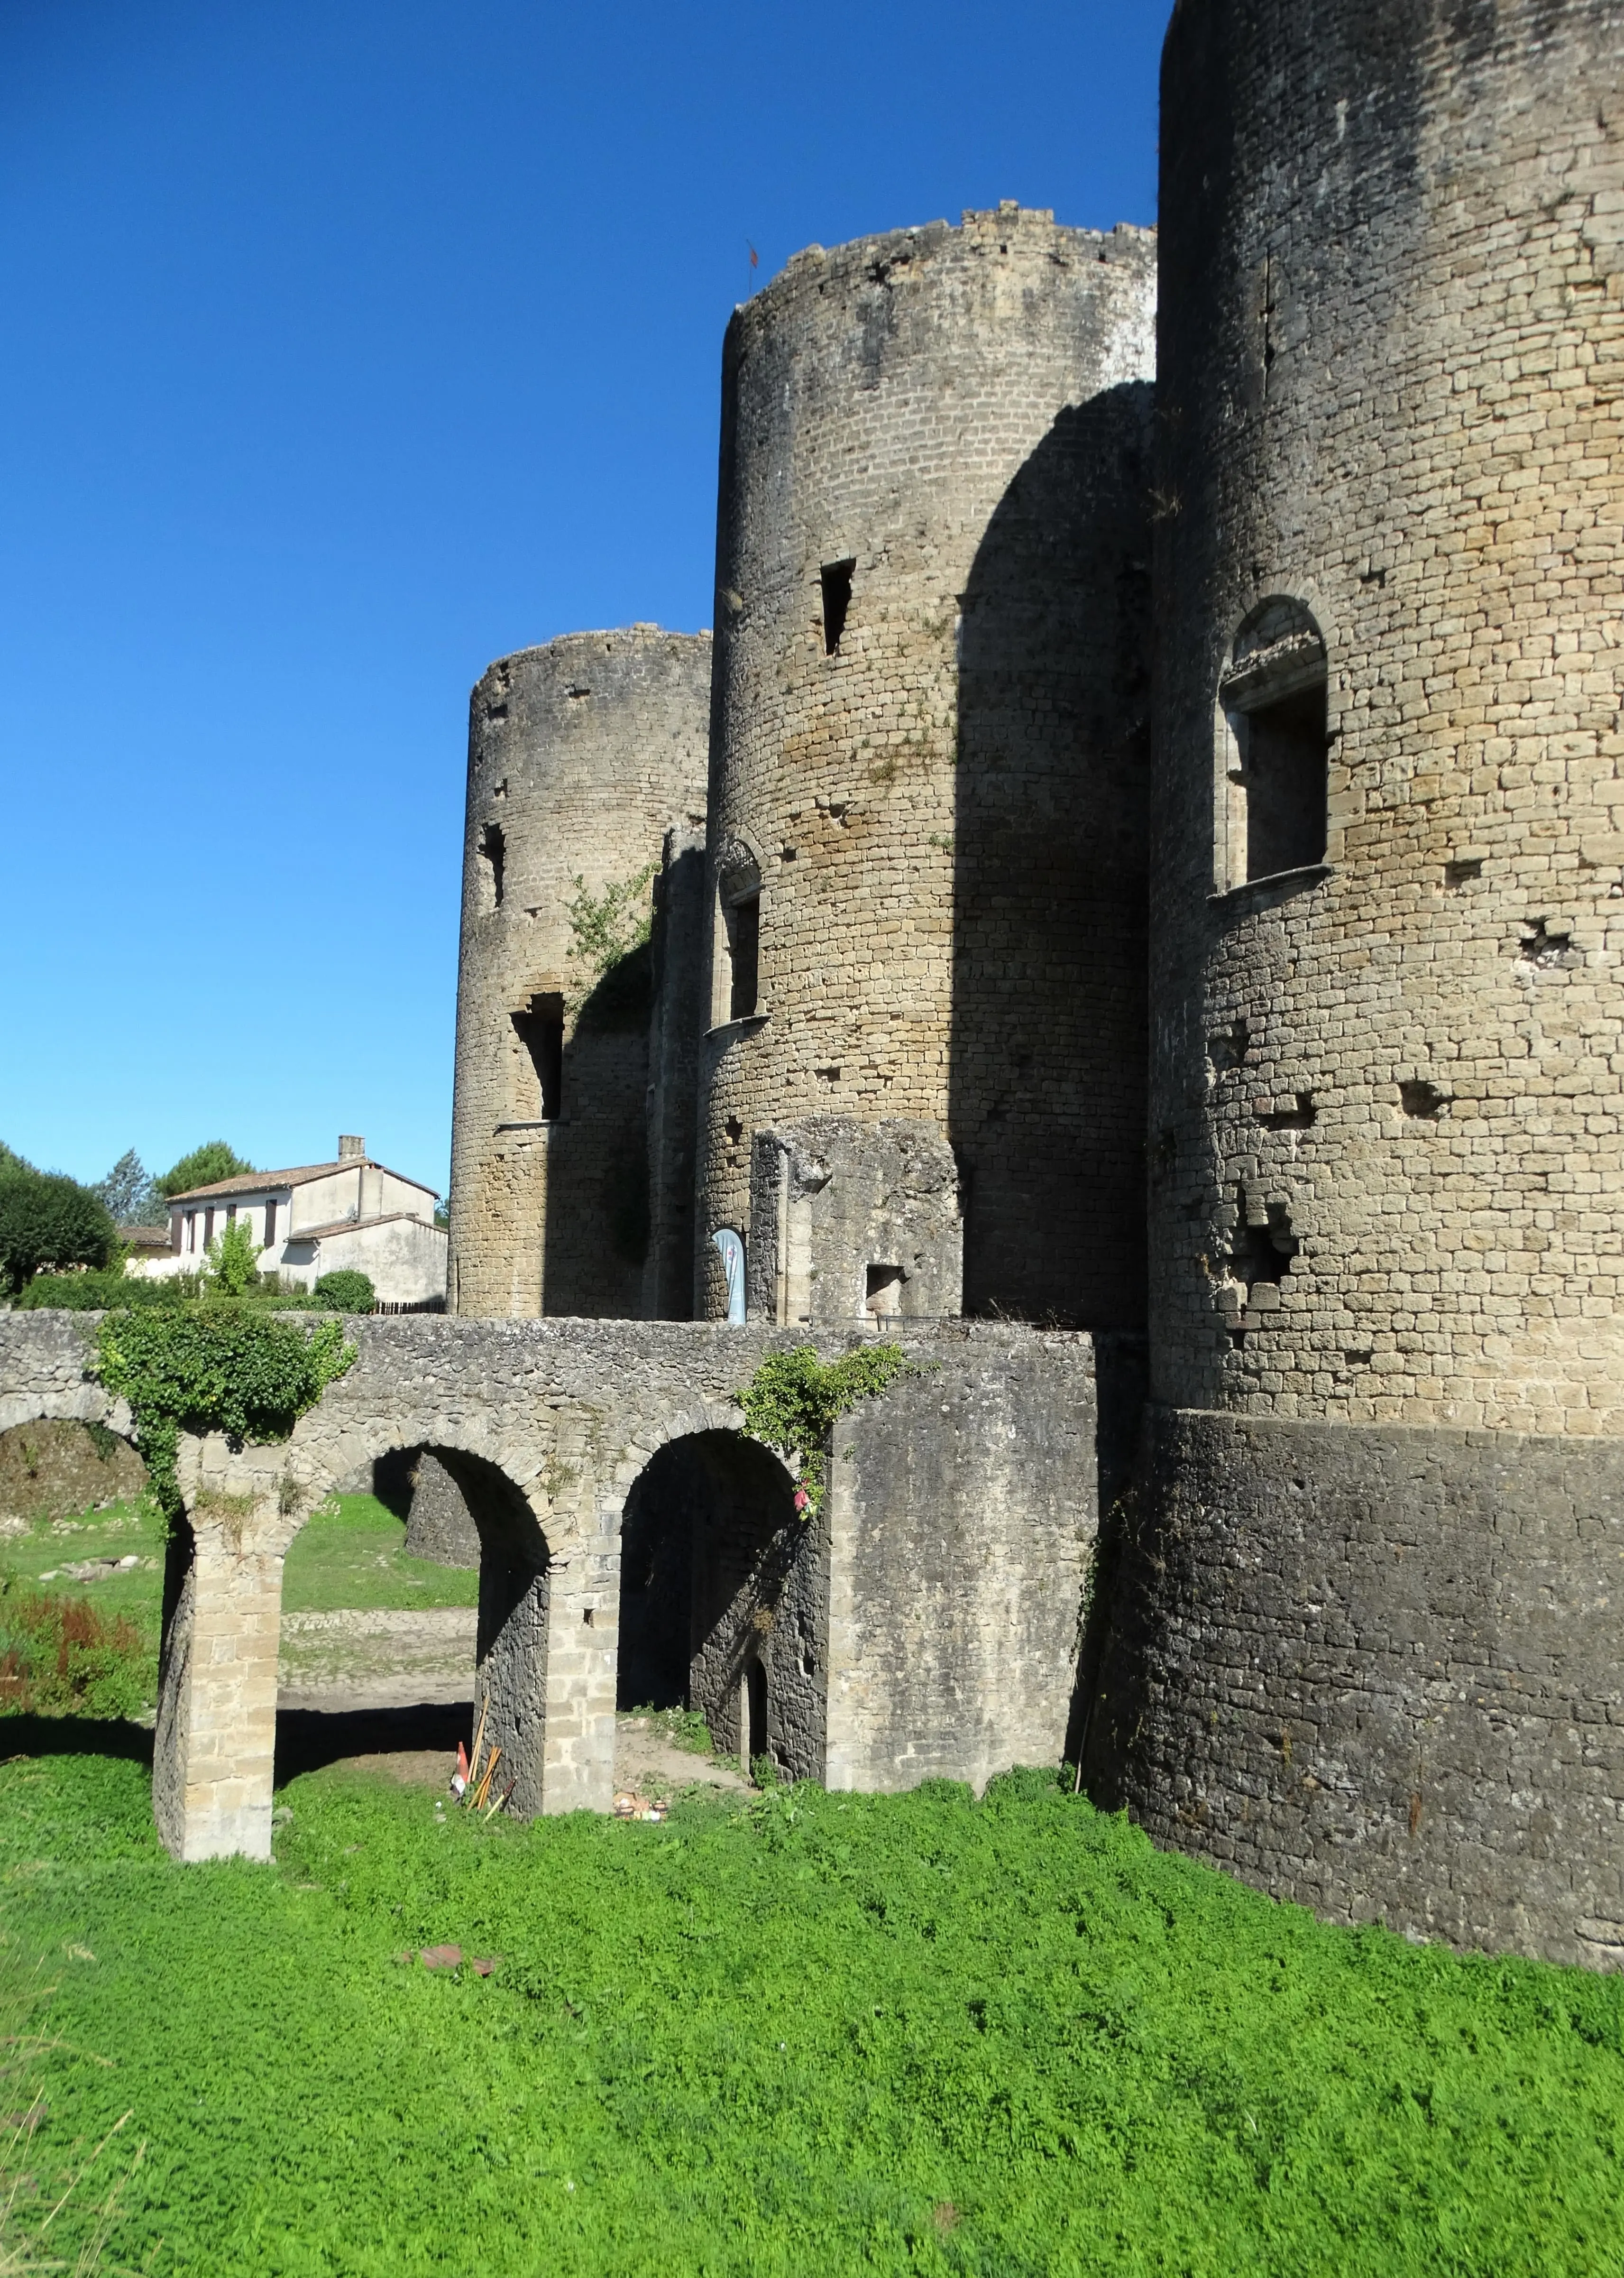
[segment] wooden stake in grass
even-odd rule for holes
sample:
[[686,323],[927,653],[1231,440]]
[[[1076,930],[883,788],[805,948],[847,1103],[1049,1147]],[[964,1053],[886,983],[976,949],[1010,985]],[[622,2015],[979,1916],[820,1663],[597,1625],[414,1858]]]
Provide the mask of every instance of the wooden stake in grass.
[[477,1790],[473,1796],[473,1808],[483,1809],[491,1785],[496,1766],[503,1753],[502,1748],[499,1746],[493,1748]]
[[478,1777],[478,1759],[483,1742],[489,1704],[489,1694],[482,1704],[469,1762],[468,1783],[462,1800],[466,1802],[471,1796]]

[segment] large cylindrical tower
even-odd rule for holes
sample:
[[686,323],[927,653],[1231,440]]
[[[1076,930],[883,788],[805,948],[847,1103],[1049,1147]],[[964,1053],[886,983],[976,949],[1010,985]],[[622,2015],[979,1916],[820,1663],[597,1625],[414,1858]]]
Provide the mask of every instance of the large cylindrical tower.
[[1142,1318],[1142,1047],[1148,609],[1147,472],[1155,239],[1130,227],[1101,236],[1008,207],[797,257],[732,319],[725,342],[710,816],[713,962],[699,1131],[699,1312],[715,1316],[727,1300],[713,1232],[730,1226],[749,1242],[749,1289],[785,1320],[982,1310],[1122,1324]]
[[[711,638],[638,627],[568,636],[495,662],[472,691],[453,1138],[450,1305],[461,1314],[633,1317],[689,1311],[694,1055],[682,1038],[698,1027],[698,991],[682,969],[701,959],[698,885],[711,662]],[[675,1246],[678,1276],[664,1269]]]
[[1155,1479],[1126,1564],[1090,1744],[1153,1830],[1330,1912],[1582,1960],[1623,1959],[1624,1149],[1624,860],[1619,670],[1624,499],[1624,13],[1614,0],[1500,0],[1444,10],[1425,0],[1178,0],[1163,62],[1150,1148]]

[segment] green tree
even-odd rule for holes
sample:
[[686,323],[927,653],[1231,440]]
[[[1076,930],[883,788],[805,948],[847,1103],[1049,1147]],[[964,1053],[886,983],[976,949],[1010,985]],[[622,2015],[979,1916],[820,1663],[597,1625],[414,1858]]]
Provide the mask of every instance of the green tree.
[[0,1141],[0,1175],[12,1172],[20,1172],[34,1174],[35,1166],[4,1143]]
[[195,1147],[155,1181],[158,1193],[166,1198],[231,1178],[251,1174],[256,1167],[241,1157],[224,1140],[214,1140]]
[[107,1264],[116,1238],[113,1222],[99,1196],[63,1175],[0,1170],[0,1280],[14,1292],[41,1270],[74,1266],[101,1267]]
[[106,1176],[90,1189],[100,1197],[117,1225],[156,1227],[166,1223],[168,1215],[164,1198],[133,1148],[121,1156]]
[[257,1283],[259,1247],[248,1218],[230,1219],[208,1248],[205,1285],[210,1291],[233,1297],[240,1296]]

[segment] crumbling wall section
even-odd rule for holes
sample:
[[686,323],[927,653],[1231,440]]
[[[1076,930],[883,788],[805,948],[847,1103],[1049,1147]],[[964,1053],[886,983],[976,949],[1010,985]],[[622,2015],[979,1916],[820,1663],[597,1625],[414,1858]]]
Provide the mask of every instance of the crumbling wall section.
[[869,1320],[882,1327],[904,1319],[954,1317],[962,1311],[963,1236],[957,1168],[952,1151],[933,1121],[889,1118],[870,1124],[828,1115],[758,1130],[754,1139],[747,1265],[749,1311],[778,1326]]

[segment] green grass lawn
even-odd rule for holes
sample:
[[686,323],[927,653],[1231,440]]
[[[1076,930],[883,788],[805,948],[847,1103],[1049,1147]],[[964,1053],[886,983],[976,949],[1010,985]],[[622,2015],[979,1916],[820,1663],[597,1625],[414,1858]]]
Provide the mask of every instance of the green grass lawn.
[[478,1593],[477,1571],[448,1567],[404,1553],[405,1525],[370,1494],[331,1497],[305,1524],[290,1549],[285,1566],[283,1604],[286,1611],[323,1611],[344,1609],[398,1609],[477,1606]]
[[[283,1604],[286,1611],[474,1606],[477,1601],[477,1573],[408,1556],[404,1551],[405,1525],[370,1494],[329,1497],[301,1530],[286,1561]],[[163,1522],[145,1499],[67,1520],[39,1522],[27,1533],[0,1539],[0,1567],[55,1594],[87,1597],[111,1617],[123,1615],[156,1641],[160,1622],[164,1548]],[[141,1560],[139,1567],[85,1582],[62,1571],[69,1564],[133,1555]]]
[[[12,2060],[8,2108],[43,2097],[12,2231],[27,2245],[68,2175],[130,2114],[40,2244],[72,2269],[118,2189],[102,2269],[408,2278],[410,2274],[660,2274],[978,2273],[998,2278],[1057,2273],[1574,2278],[1619,2270],[1624,2249],[1624,1983],[1525,1962],[1462,1960],[1376,1932],[1339,1933],[1149,1844],[1036,1773],[997,1782],[981,1804],[943,1783],[888,1800],[781,1790],[745,1805],[687,1805],[660,1827],[590,1817],[478,1825],[416,1791],[335,1767],[288,1785],[275,1865],[174,1866],[156,1847],[141,1765],[61,1755],[0,1766],[0,1956],[16,2017],[32,1993],[42,2046]],[[431,1975],[407,1954],[446,1940],[496,1968]]]
[[[160,1627],[164,1554],[164,1525],[155,1507],[143,1497],[69,1519],[38,1521],[27,1533],[0,1537],[0,1568],[57,1596],[87,1598],[111,1619],[122,1617],[134,1624],[156,1649]],[[135,1568],[80,1582],[63,1571],[68,1564],[133,1556],[141,1562]]]

